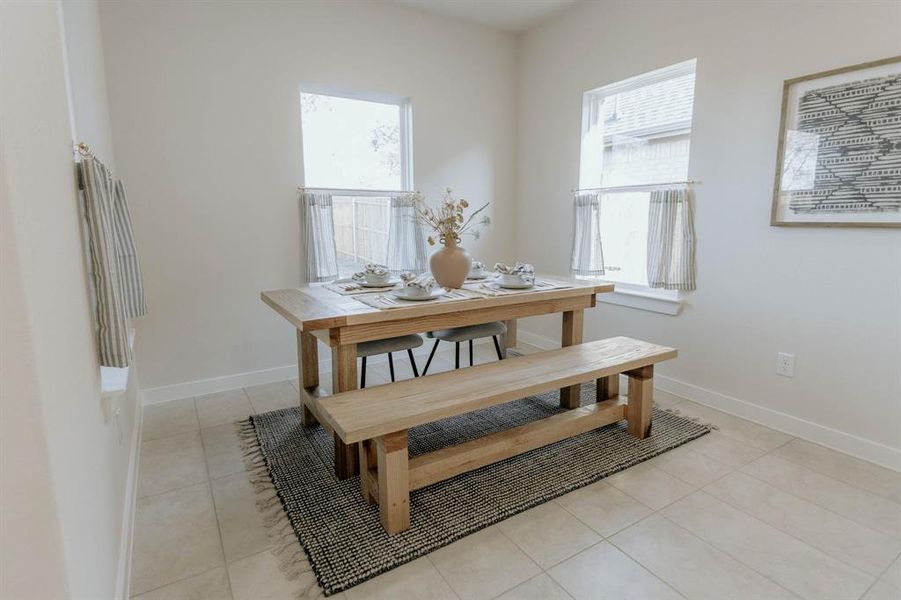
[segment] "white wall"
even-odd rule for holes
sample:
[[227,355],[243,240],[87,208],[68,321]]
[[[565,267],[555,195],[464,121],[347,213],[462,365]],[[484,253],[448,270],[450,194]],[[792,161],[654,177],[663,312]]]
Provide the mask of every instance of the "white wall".
[[[892,2],[597,2],[585,2],[521,38],[517,254],[547,271],[566,272],[570,249],[571,221],[569,189],[578,183],[581,92],[694,57],[698,59],[690,176],[703,182],[695,191],[699,290],[689,296],[682,314],[675,317],[604,304],[586,314],[587,339],[625,334],[679,347],[680,358],[659,368],[658,385],[735,413],[761,420],[901,469],[901,231],[892,230],[770,228],[769,217],[782,86],[784,79],[901,54],[901,4]],[[789,379],[775,376],[775,354],[780,350],[797,354],[796,377]],[[523,323],[523,329],[559,340],[558,322],[538,319]]]
[[487,262],[509,258],[513,248],[515,86],[515,39],[510,35],[377,2],[310,2],[215,3],[183,2],[105,3],[101,9],[116,157],[120,173],[128,183],[150,312],[139,325],[137,343],[142,362],[142,384],[149,388],[295,364],[295,337],[289,325],[259,301],[260,290],[297,286],[302,278],[296,188],[301,182],[299,91],[302,81],[344,89],[374,91],[412,97],[415,187],[436,200],[446,184],[474,203],[491,201],[495,224],[474,248],[477,257]]
[[[12,598],[113,598],[116,594],[128,465],[135,392],[130,390],[131,408],[123,410],[121,446],[115,423],[109,421],[100,394],[99,367],[95,351],[77,200],[59,2],[3,2],[0,20],[0,119],[3,184],[3,331],[0,340],[2,350],[3,462],[3,511],[2,596]],[[95,3],[72,6],[80,13],[70,37],[69,55],[86,52],[96,61],[98,13]],[[73,90],[85,103],[101,92],[103,62],[78,72],[91,75],[73,80]],[[83,125],[92,137],[103,130],[102,112],[95,112],[96,119]]]

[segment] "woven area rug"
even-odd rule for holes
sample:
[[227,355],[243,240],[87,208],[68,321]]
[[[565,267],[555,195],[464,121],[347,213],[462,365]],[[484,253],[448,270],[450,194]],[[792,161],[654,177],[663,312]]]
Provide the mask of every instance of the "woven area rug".
[[[297,407],[257,415],[238,423],[248,469],[271,535],[278,540],[275,551],[288,578],[303,578],[306,598],[334,594],[525,510],[651,458],[710,432],[710,427],[655,408],[651,435],[643,441],[629,436],[622,421],[456,477],[411,493],[411,529],[394,536],[387,535],[379,523],[378,508],[363,503],[358,476],[341,482],[333,473],[333,439],[320,427],[303,427]],[[409,449],[412,456],[523,424],[561,412],[555,391],[409,430]],[[583,384],[583,405],[595,401],[594,384]]]

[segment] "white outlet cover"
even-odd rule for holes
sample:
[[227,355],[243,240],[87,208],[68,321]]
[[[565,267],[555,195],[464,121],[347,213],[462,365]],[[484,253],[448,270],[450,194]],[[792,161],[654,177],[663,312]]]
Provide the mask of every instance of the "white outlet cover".
[[776,369],[776,374],[788,377],[794,377],[795,359],[795,355],[787,353],[780,353],[777,354]]

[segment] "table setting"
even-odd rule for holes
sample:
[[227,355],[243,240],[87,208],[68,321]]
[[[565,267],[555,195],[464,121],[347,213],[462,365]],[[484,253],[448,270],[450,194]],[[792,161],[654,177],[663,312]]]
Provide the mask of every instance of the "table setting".
[[572,284],[544,278],[537,279],[532,264],[517,261],[511,265],[497,262],[490,271],[484,262],[472,258],[460,244],[463,236],[469,235],[478,240],[480,227],[490,224],[490,218],[486,216],[477,217],[488,207],[487,203],[466,216],[469,203],[464,199],[454,200],[451,189],[447,188],[443,201],[435,207],[428,206],[421,194],[415,193],[413,197],[417,222],[432,233],[427,238],[429,245],[441,244],[445,246],[432,254],[429,260],[429,272],[420,274],[409,272],[397,274],[386,265],[375,263],[366,264],[349,278],[340,279],[325,285],[327,289],[343,296],[353,296],[355,300],[377,309],[389,309],[428,303],[435,303],[501,296],[572,287]]

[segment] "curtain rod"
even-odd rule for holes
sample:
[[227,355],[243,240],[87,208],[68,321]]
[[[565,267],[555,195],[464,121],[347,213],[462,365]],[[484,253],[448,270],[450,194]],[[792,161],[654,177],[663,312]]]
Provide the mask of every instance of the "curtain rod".
[[298,191],[313,191],[336,192],[348,192],[348,195],[385,194],[409,194],[414,193],[414,191],[408,190],[367,190],[343,188],[333,188],[305,186],[298,186]]
[[664,187],[679,185],[684,185],[701,184],[699,180],[688,179],[683,181],[666,182],[649,184],[642,184],[619,186],[614,186],[593,188],[571,189],[571,193],[584,192],[589,192],[598,191],[602,192],[607,191],[616,191],[628,189],[644,188],[645,189]]

